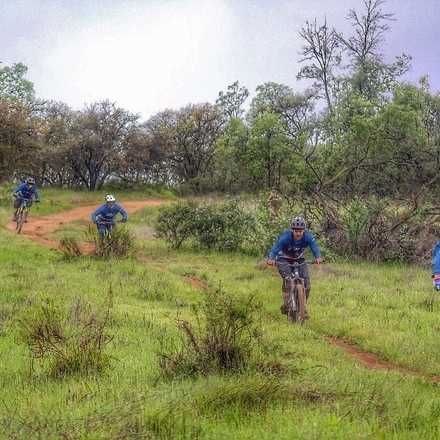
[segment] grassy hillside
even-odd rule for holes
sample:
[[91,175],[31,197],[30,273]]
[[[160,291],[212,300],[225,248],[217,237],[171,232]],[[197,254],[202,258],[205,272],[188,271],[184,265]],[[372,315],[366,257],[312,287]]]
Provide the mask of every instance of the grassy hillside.
[[[280,313],[280,281],[274,271],[257,269],[255,258],[234,254],[223,254],[186,249],[170,251],[161,240],[154,239],[151,228],[158,208],[149,208],[131,217],[130,227],[137,237],[139,248],[135,256],[121,260],[104,261],[88,257],[66,260],[60,254],[5,231],[0,231],[0,408],[0,438],[82,438],[95,439],[122,438],[278,439],[357,438],[438,438],[440,434],[440,401],[438,387],[429,377],[440,374],[439,326],[438,322],[439,298],[433,295],[428,272],[415,267],[344,262],[312,269],[311,319],[303,326],[290,325]],[[179,345],[182,341],[175,322],[177,316],[193,321],[192,305],[202,302],[207,293],[220,288],[239,298],[252,294],[261,302],[261,341],[257,345],[254,364],[240,373],[215,373],[205,376],[165,378],[161,373],[157,353],[172,343]],[[104,311],[111,304],[109,332],[113,338],[107,348],[111,363],[103,372],[52,377],[46,367],[36,363],[30,371],[29,353],[20,336],[33,311],[46,301],[59,310],[68,310],[81,299],[89,302],[98,310]],[[330,344],[325,336],[338,336],[403,368],[417,373],[368,369],[339,348]],[[75,204],[72,193],[52,193],[54,211]],[[82,224],[65,226],[71,233],[81,237]],[[83,192],[78,202],[84,204],[97,200]],[[41,212],[48,213],[50,209],[41,204]]]

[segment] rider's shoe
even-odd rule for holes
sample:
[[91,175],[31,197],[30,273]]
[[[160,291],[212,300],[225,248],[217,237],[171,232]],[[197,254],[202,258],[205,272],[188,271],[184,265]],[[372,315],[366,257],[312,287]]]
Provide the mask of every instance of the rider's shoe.
[[288,309],[286,305],[284,303],[280,308],[281,313],[287,315],[288,313]]

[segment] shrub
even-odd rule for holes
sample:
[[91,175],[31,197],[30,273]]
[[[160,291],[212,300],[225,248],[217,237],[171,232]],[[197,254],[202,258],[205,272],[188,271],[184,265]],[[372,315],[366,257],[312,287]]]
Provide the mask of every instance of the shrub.
[[60,239],[59,248],[63,254],[65,258],[69,259],[83,255],[79,244],[76,238],[67,236]]
[[161,209],[156,228],[158,237],[165,239],[174,249],[180,247],[184,241],[192,239],[200,247],[225,251],[234,251],[240,249],[255,226],[255,222],[251,214],[246,213],[237,201],[227,201],[229,202],[208,205],[178,204]]
[[124,257],[130,255],[133,251],[135,247],[135,240],[133,234],[125,227],[115,227],[111,234],[101,237],[95,227],[89,226],[86,236],[94,242],[96,256],[105,258],[114,257]]
[[254,220],[252,216],[244,211],[237,201],[233,200],[220,204],[199,206],[195,211],[194,219],[193,234],[201,247],[217,249],[223,251],[233,251],[238,250],[254,228]]
[[178,203],[174,205],[162,207],[160,210],[156,225],[157,236],[166,240],[172,248],[179,248],[185,240],[187,240],[191,235],[193,227],[193,216],[196,209],[195,205],[186,203]]
[[201,306],[194,308],[195,328],[188,320],[178,320],[178,324],[182,337],[181,347],[169,349],[163,348],[159,354],[160,366],[164,374],[169,377],[201,374],[206,375],[212,372],[240,371],[249,367],[261,334],[260,323],[258,318],[260,307],[251,296],[246,300],[234,298],[220,290],[207,292],[205,299]]
[[285,202],[281,203],[276,213],[277,214],[271,213],[266,195],[263,194],[257,201],[256,206],[255,204],[253,214],[255,221],[255,227],[251,234],[249,234],[246,240],[246,245],[249,250],[254,253],[259,254],[263,253],[266,254],[280,234],[288,227],[294,214],[301,211]]
[[31,362],[31,367],[33,371],[35,361],[46,367],[52,376],[59,377],[74,373],[81,373],[100,372],[108,365],[110,358],[104,350],[112,339],[108,332],[110,317],[110,310],[109,305],[103,313],[95,311],[88,303],[78,300],[72,304],[67,312],[56,306],[51,302],[46,302],[38,306],[33,306],[19,322],[20,326],[20,338],[28,346]]
[[407,211],[403,208],[398,209],[387,200],[373,198],[356,198],[343,204],[338,211],[332,213],[328,212],[323,215],[322,235],[326,241],[326,246],[339,255],[348,256],[355,256],[378,262],[383,261],[401,261],[414,262],[424,260],[429,260],[431,248],[435,241],[435,232],[439,231],[422,210],[407,216]]

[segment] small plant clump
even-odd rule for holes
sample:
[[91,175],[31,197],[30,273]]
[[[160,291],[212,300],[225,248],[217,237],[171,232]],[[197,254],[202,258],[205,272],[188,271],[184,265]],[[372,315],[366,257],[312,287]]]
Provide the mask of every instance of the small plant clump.
[[159,354],[160,366],[165,376],[169,377],[180,376],[205,375],[215,372],[231,372],[245,370],[250,366],[257,347],[261,338],[261,326],[258,318],[260,305],[255,302],[253,296],[246,299],[235,298],[219,289],[215,291],[208,291],[203,303],[194,309],[195,326],[186,320],[178,319],[178,327],[181,332],[182,340],[180,347],[169,350],[163,348]]
[[30,309],[19,322],[20,330],[20,339],[28,346],[31,363],[31,370],[34,371],[35,362],[46,368],[51,376],[60,377],[75,373],[80,373],[84,374],[103,371],[109,365],[110,357],[105,350],[112,338],[109,333],[110,315],[110,305],[102,312],[94,310],[90,304],[78,299],[67,312],[51,302],[46,302]]
[[82,252],[79,244],[76,238],[72,237],[64,237],[60,239],[59,248],[63,254],[66,259],[69,259],[81,256]]
[[100,236],[96,229],[90,226],[87,232],[87,236],[94,244],[95,249],[94,254],[99,257],[105,258],[114,257],[122,258],[130,255],[133,251],[135,247],[135,239],[132,233],[126,227],[120,227],[114,228],[110,234],[104,236]]

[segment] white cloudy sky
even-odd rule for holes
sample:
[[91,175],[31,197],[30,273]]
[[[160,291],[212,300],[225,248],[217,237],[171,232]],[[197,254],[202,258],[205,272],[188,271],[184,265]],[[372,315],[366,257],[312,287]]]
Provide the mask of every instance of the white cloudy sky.
[[[299,90],[303,86],[294,79],[298,69],[298,54],[301,44],[297,36],[301,25],[308,19],[327,17],[328,22],[343,30],[349,30],[345,17],[349,8],[361,8],[362,0],[105,0],[0,0],[0,61],[7,64],[23,62],[29,66],[29,78],[34,82],[38,97],[61,100],[78,109],[86,103],[107,98],[132,111],[138,112],[145,118],[166,107],[179,107],[189,102],[214,101],[219,91],[237,79],[251,90],[265,81],[283,82]],[[440,90],[440,46],[439,42],[440,0],[388,0],[386,10],[396,13],[397,21],[393,23],[385,51],[388,58],[404,51],[414,56],[413,68],[407,79],[414,81],[423,74],[429,73],[433,89]]]

